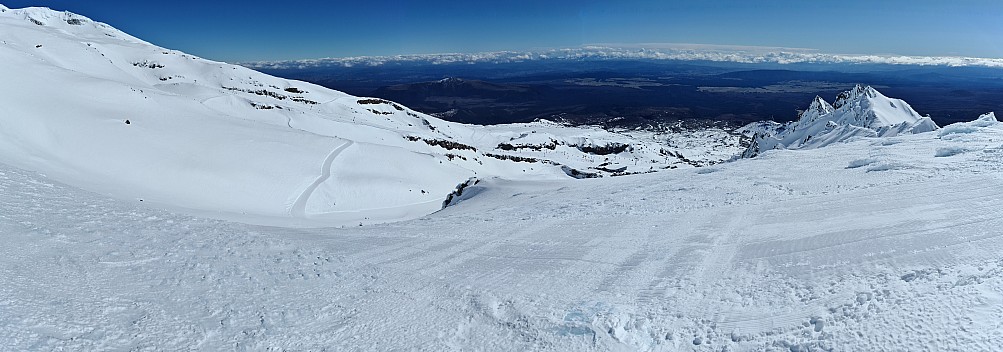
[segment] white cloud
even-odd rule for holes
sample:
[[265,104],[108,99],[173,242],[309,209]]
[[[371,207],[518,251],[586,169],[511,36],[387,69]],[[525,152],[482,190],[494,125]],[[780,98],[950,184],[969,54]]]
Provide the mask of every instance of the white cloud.
[[503,51],[494,52],[345,57],[286,61],[268,61],[243,63],[246,66],[259,69],[281,69],[366,66],[378,66],[390,63],[418,63],[441,64],[464,63],[504,63],[539,60],[616,60],[631,59],[664,60],[790,64],[807,63],[830,64],[875,64],[961,67],[966,66],[1003,68],[1003,59],[942,56],[864,55],[823,53],[813,49],[773,47],[733,46],[694,44],[597,44],[579,47],[525,52]]

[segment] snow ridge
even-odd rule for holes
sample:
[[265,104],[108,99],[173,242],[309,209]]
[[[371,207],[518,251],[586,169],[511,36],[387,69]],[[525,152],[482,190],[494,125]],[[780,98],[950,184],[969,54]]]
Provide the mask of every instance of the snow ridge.
[[807,123],[813,122],[826,115],[832,113],[835,109],[835,107],[827,102],[819,96],[816,96],[808,108],[799,115],[799,119],[804,121]]

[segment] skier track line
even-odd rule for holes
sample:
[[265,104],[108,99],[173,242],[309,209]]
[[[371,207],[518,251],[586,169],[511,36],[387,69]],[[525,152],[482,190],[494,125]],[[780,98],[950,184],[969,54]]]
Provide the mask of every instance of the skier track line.
[[301,193],[291,207],[290,212],[294,217],[306,217],[305,209],[307,201],[317,188],[321,184],[330,178],[331,174],[331,167],[335,159],[347,148],[354,143],[348,139],[346,142],[330,152],[321,167],[321,175]]

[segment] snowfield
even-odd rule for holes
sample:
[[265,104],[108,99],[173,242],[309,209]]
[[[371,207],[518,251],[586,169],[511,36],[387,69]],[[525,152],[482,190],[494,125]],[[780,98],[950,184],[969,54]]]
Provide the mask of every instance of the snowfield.
[[[607,179],[559,181],[482,181],[478,195],[429,216],[407,222],[351,228],[298,229],[247,225],[157,210],[138,202],[116,200],[60,184],[37,174],[3,165],[0,171],[0,231],[6,245],[0,248],[0,345],[9,350],[579,350],[789,350],[995,350],[1003,337],[1003,257],[1003,213],[1003,126],[989,115],[976,122],[927,133],[878,139],[864,138],[819,149],[768,152],[758,157],[710,167]],[[965,150],[947,157],[936,156],[944,147]]]
[[[1003,335],[1003,126],[991,112],[972,122],[936,128],[902,103],[862,87],[835,108],[818,103],[806,130],[872,131],[831,135],[824,145],[757,150],[757,156],[703,167],[731,155],[696,141],[720,130],[669,137],[568,127],[547,122],[484,128],[445,122],[387,101],[355,97],[161,49],[80,16],[43,9],[0,9],[0,233],[0,351],[159,351],[163,350],[314,351],[454,350],[515,351],[998,351]],[[761,141],[791,132],[780,125],[764,123],[747,128]],[[438,210],[449,191],[472,176],[478,176],[445,209]],[[606,176],[634,171],[639,174],[575,180],[569,170]]]

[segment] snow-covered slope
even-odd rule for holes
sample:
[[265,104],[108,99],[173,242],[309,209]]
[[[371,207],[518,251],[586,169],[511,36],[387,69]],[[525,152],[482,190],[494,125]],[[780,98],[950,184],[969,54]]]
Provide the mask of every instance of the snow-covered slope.
[[754,137],[757,135],[766,135],[775,136],[778,132],[784,128],[784,124],[768,120],[766,121],[761,121],[750,123],[736,130],[736,132],[748,137]]
[[164,350],[217,350],[647,351],[997,351],[1003,338],[1003,229],[1003,127],[989,114],[975,122],[948,126],[936,133],[856,140],[797,152],[779,151],[710,167],[605,179],[536,181],[484,180],[470,188],[479,195],[422,219],[391,224],[341,229],[290,229],[217,221],[150,208],[81,191],[35,173],[0,165],[0,349],[15,351]]
[[[1003,213],[1003,125],[991,114],[930,133],[879,132],[908,118],[879,111],[878,103],[899,103],[867,93],[829,105],[819,102],[803,118],[807,129],[831,118],[887,138],[851,138],[820,148],[774,152],[709,167],[603,179],[571,180],[563,167],[608,163],[606,167],[648,162],[654,167],[655,145],[631,144],[618,153],[630,136],[590,129],[571,129],[546,122],[481,129],[446,123],[386,101],[354,97],[160,49],[78,16],[39,9],[0,10],[0,238],[0,351],[164,350],[693,351],[995,351],[1003,338]],[[443,196],[465,175],[508,175],[471,183],[449,208],[413,220],[363,227],[300,229],[215,220],[141,205],[125,194],[208,210],[247,211],[251,222],[273,217],[378,216],[385,221],[443,197],[404,190],[442,183]],[[748,130],[768,133],[774,127],[764,123]],[[554,163],[509,158],[553,158]]]
[[[921,116],[907,103],[899,99],[888,98],[870,86],[857,85],[854,89],[839,94],[832,106],[820,97],[816,97],[806,110],[802,111],[798,120],[771,131],[768,127],[757,132],[751,145],[744,154],[745,157],[753,157],[769,150],[778,149],[805,149],[816,148],[858,137],[885,137],[906,134],[927,132],[935,130],[939,127],[928,117]],[[755,130],[756,126],[747,126],[747,130]]]
[[211,212],[215,216],[278,223],[305,223],[304,218],[330,224],[373,223],[413,218],[433,212],[456,185],[471,177],[518,179],[556,179],[646,172],[694,164],[679,151],[652,140],[642,140],[593,128],[574,128],[546,122],[484,128],[446,122],[386,100],[356,97],[307,83],[276,78],[238,66],[201,59],[181,52],[161,48],[80,15],[43,8],[3,9],[0,24],[0,162],[42,172],[64,182],[122,198]]

